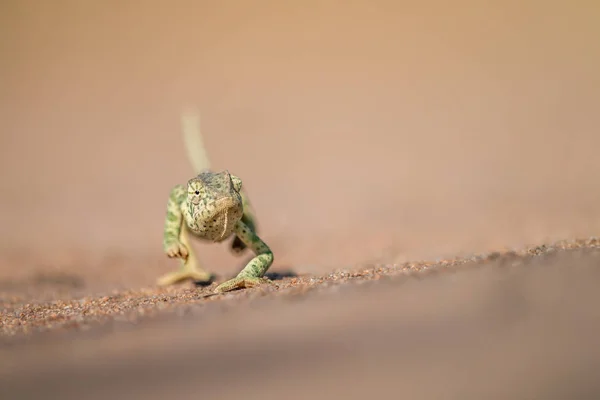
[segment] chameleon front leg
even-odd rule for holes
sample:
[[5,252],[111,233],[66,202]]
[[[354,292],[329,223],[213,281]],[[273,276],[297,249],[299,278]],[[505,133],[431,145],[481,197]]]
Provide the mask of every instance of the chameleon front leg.
[[165,274],[156,281],[159,286],[168,286],[184,280],[192,280],[198,282],[211,282],[211,274],[205,271],[200,267],[198,259],[193,249],[189,240],[189,233],[184,220],[182,210],[182,206],[185,202],[186,194],[185,188],[180,184],[171,191],[168,202],[167,209],[167,214],[165,222],[163,245],[166,253],[170,258],[181,258],[181,268],[177,271]]
[[273,253],[265,243],[259,238],[257,234],[241,221],[238,221],[235,228],[235,233],[245,245],[253,251],[256,255],[244,268],[236,277],[221,284],[214,291],[218,293],[226,292],[238,289],[254,287],[261,284],[271,282],[268,278],[263,277],[272,264],[274,259]]
[[181,265],[179,270],[165,274],[156,281],[159,286],[168,286],[187,280],[191,280],[198,283],[208,283],[212,281],[212,275],[200,267],[200,264],[195,252],[189,241],[189,231],[184,227],[182,227],[180,237],[180,243],[184,245],[187,249],[187,255],[185,258],[181,258]]
[[[252,231],[257,234],[257,229],[254,214],[250,204],[249,199],[246,193],[242,190],[240,193],[242,201],[243,209],[243,215],[241,219],[244,224]],[[243,252],[247,247],[241,239],[235,234],[233,240],[231,243],[231,248],[234,253],[239,254]]]

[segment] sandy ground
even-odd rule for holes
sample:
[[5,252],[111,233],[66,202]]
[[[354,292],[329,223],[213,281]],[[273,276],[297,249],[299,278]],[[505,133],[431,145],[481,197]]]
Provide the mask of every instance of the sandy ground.
[[[593,2],[551,3],[538,1],[502,2],[381,1],[319,2],[311,0],[293,5],[273,1],[212,3],[199,1],[44,2],[8,0],[0,2],[0,288],[2,390],[10,391],[10,398],[27,398],[42,389],[55,398],[106,396],[147,390],[146,397],[197,392],[213,398],[253,397],[364,396],[377,393],[414,398],[495,398],[546,398],[598,398],[592,375],[597,366],[593,283],[597,258],[595,240],[583,239],[574,249],[528,258],[524,249],[598,235],[600,224],[599,148],[600,60],[599,31],[600,7]],[[179,127],[179,113],[190,104],[200,110],[205,141],[213,166],[241,175],[258,215],[260,234],[276,253],[272,272],[282,276],[274,287],[217,297],[204,297],[211,288],[177,287],[157,290],[155,279],[176,265],[161,252],[162,227],[169,187],[188,180],[192,170],[184,155]],[[241,269],[248,257],[234,258],[224,246],[197,244],[205,267],[224,279]],[[521,266],[506,272],[507,257],[517,257]],[[461,272],[428,275],[426,266]],[[502,254],[497,260],[472,256]],[[468,264],[443,263],[463,257]]]
[[[600,348],[596,345],[600,326],[598,280],[600,272],[600,242],[596,239],[572,244],[532,248],[520,253],[494,254],[449,262],[333,274],[327,278],[281,282],[279,290],[260,288],[208,298],[181,291],[168,300],[168,308],[153,318],[145,318],[134,307],[122,320],[80,331],[69,330],[4,344],[1,348],[0,391],[4,398],[100,399],[111,398],[229,398],[272,399],[338,398],[359,399],[368,396],[425,399],[447,398],[452,399],[596,399],[600,394]],[[105,313],[108,308],[139,301],[134,295],[100,300],[100,305],[85,300],[83,309]],[[81,304],[53,308],[58,315],[82,315]],[[145,299],[156,307],[163,299],[146,294]],[[94,320],[94,315],[83,313],[82,320]],[[41,307],[40,314],[52,307]]]

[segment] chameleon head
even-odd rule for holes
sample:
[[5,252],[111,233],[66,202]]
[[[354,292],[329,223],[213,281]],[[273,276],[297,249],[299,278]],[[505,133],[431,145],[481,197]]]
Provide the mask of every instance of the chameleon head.
[[227,171],[217,173],[208,171],[202,173],[188,181],[187,199],[190,210],[189,215],[193,220],[196,233],[215,241],[225,240],[233,232],[235,225],[241,218],[243,214],[243,206],[240,193],[242,184],[241,179]]

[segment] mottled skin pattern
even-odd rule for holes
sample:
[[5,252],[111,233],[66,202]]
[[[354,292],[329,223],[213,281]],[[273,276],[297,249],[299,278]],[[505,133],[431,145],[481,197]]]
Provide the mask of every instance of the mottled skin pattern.
[[214,242],[221,242],[235,235],[231,247],[236,252],[241,252],[247,247],[257,255],[248,263],[236,277],[217,286],[215,292],[225,292],[237,289],[252,287],[269,281],[264,275],[273,262],[273,254],[269,248],[257,235],[247,196],[243,193],[241,179],[227,171],[217,172],[205,171],[188,181],[187,186],[177,185],[171,191],[168,202],[163,244],[166,254],[172,258],[181,258],[183,262],[180,270],[166,275],[159,279],[159,285],[167,285],[187,279],[203,282],[211,280],[210,274],[201,268],[189,242],[189,234],[201,239]]

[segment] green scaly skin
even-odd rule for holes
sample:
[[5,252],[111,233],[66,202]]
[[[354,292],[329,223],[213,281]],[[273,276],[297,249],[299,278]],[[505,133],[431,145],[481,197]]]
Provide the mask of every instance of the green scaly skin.
[[167,255],[172,258],[179,258],[183,261],[180,270],[163,276],[158,281],[159,285],[168,285],[184,280],[190,279],[201,282],[210,282],[211,275],[201,268],[188,239],[190,235],[207,241],[220,242],[234,236],[231,247],[234,252],[241,253],[246,247],[255,253],[255,257],[242,269],[236,277],[221,284],[215,290],[216,294],[238,289],[247,288],[270,282],[264,275],[273,263],[273,253],[256,233],[256,226],[248,198],[243,192],[241,179],[227,171],[217,172],[205,171],[188,181],[187,187],[180,185],[175,186],[170,194],[167,206],[167,214],[165,222],[163,246]]

